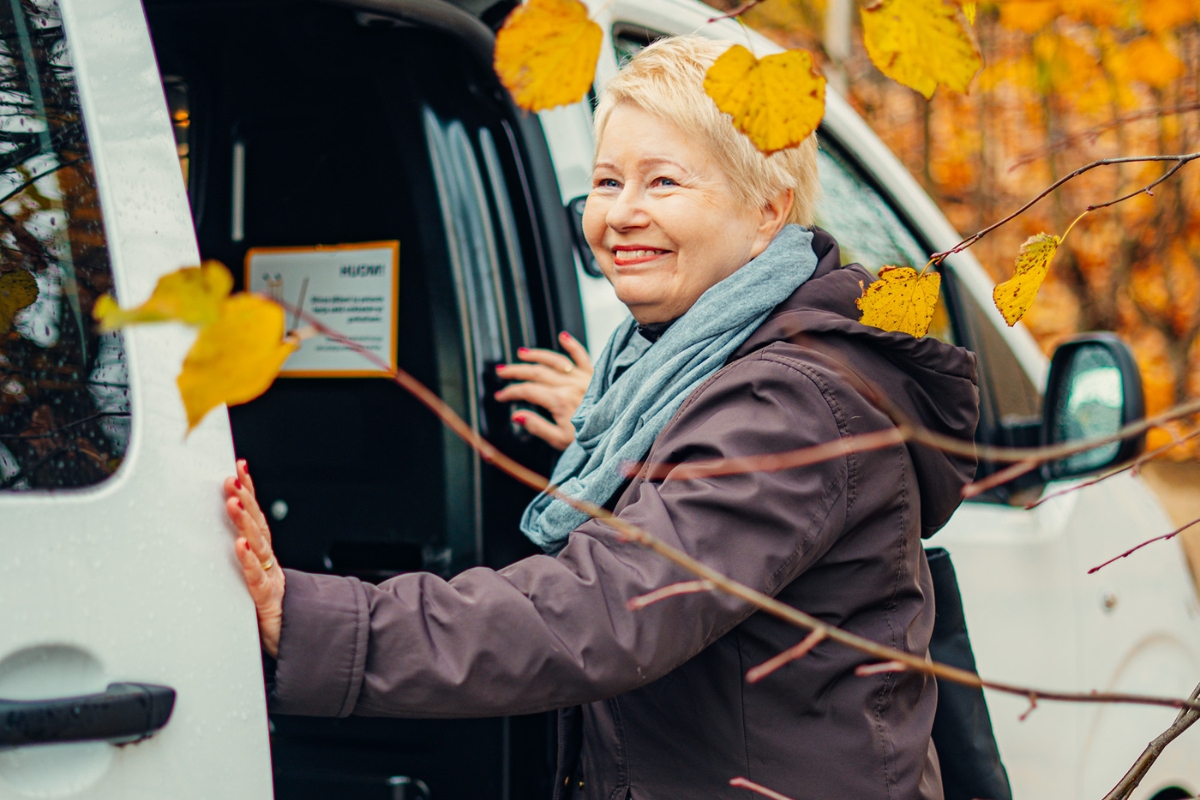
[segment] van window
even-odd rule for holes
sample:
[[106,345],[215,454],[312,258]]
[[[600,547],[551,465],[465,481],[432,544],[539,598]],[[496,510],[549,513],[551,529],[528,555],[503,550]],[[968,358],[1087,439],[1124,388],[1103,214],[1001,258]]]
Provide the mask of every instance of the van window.
[[98,484],[116,471],[126,452],[131,424],[124,348],[119,334],[98,335],[91,318],[94,301],[114,286],[93,168],[73,70],[59,10],[55,0],[0,4],[0,300],[0,491],[78,488]]
[[[876,275],[883,266],[911,267],[921,271],[928,259],[927,252],[889,203],[851,162],[829,141],[821,140],[818,152],[818,166],[822,192],[816,212],[816,224],[832,234],[839,244],[842,264],[857,262]],[[949,313],[944,285],[928,334],[947,343],[956,343]]]

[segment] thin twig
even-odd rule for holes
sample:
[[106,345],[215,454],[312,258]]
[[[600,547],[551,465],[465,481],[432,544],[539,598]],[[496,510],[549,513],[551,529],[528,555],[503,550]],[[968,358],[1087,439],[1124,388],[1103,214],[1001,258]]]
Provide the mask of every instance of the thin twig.
[[1094,206],[1089,206],[1088,210],[1105,207],[1145,192],[1149,191],[1183,166],[1200,157],[1200,152],[1186,154],[1153,156],[1141,156],[1101,159],[1082,166],[1056,181],[1014,212],[989,226],[964,239],[947,251],[939,252],[930,256],[930,264],[938,265],[948,256],[965,250],[985,236],[1019,216],[1062,185],[1097,167],[1131,163],[1160,162],[1176,162],[1175,166],[1154,182],[1130,194],[1109,202]]
[[1043,462],[1036,459],[1028,459],[1024,461],[1017,462],[978,481],[974,481],[964,486],[960,495],[965,499],[970,499],[992,489],[1003,485],[1039,467]]
[[1156,542],[1168,540],[1174,538],[1185,530],[1200,523],[1200,517],[1166,534],[1158,536],[1142,542],[1126,551],[1088,570],[1088,574],[1093,574],[1103,568],[1119,560],[1127,557],[1147,546]]
[[870,664],[863,664],[856,668],[855,675],[861,677],[866,677],[879,674],[907,671],[908,667],[906,663],[896,660]]
[[[625,464],[625,475],[638,474],[638,469],[645,467],[644,477],[654,480],[670,478],[680,480],[725,476],[753,472],[770,472],[810,465],[849,454],[884,448],[907,442],[915,442],[953,455],[999,462],[1052,461],[1136,436],[1172,420],[1200,413],[1200,399],[1194,399],[1152,417],[1131,423],[1110,435],[1033,448],[1021,448],[986,445],[941,434],[912,423],[889,402],[883,410],[897,420],[895,428],[848,436],[832,441],[793,450],[761,455],[703,460],[685,463],[657,462],[653,464],[635,463]],[[870,399],[881,401],[880,395]]]
[[[1134,704],[1200,710],[1200,701],[1120,693],[1078,692],[1053,692],[983,679],[974,672],[937,662],[887,646],[829,624],[796,608],[732,579],[684,552],[665,543],[647,531],[597,505],[563,494],[544,477],[504,454],[476,431],[430,389],[402,369],[392,366],[343,334],[331,329],[307,312],[300,312],[300,316],[311,324],[319,333],[360,354],[409,392],[478,453],[481,458],[527,486],[545,492],[613,529],[623,541],[636,544],[659,555],[697,578],[711,582],[716,589],[804,630],[823,632],[826,637],[881,661],[897,661],[909,670],[930,675],[967,686],[988,688],[998,692],[1061,702]],[[294,310],[285,303],[280,303],[288,311]]]
[[1076,142],[1087,139],[1093,141],[1100,135],[1121,125],[1146,119],[1166,117],[1188,112],[1200,110],[1200,100],[1169,107],[1145,110],[1121,116],[1109,123],[1075,134],[1063,137],[1045,146],[1019,156],[1008,168],[1009,172],[1053,153],[1071,146]]
[[736,777],[730,781],[730,786],[736,788],[743,788],[757,793],[772,800],[792,800],[792,799],[780,793],[749,780],[743,777]]
[[747,0],[747,2],[743,3],[724,15],[710,18],[707,22],[712,23],[723,20],[736,18],[750,10],[766,0]]
[[1200,436],[1200,428],[1185,436],[1144,454],[1124,465],[1104,473],[1090,480],[1077,483],[1063,489],[1044,496],[1025,505],[1025,510],[1030,510],[1050,500],[1097,484],[1112,477],[1130,470],[1134,470],[1167,451]]
[[[1112,790],[1105,796],[1104,800],[1127,800],[1168,744],[1185,731],[1200,718],[1200,712],[1193,708],[1181,710],[1169,728],[1149,743],[1141,755]],[[1196,686],[1188,699],[1194,701],[1200,700],[1200,685]]]
[[762,664],[748,671],[744,679],[749,683],[756,683],[790,662],[797,660],[805,656],[822,641],[826,638],[826,634],[819,630],[814,630],[798,644],[778,654]]
[[18,185],[7,194],[0,198],[0,206],[13,197],[25,190],[40,180],[65,168],[89,159],[89,156],[81,156],[81,157],[60,163],[42,173],[29,179]]
[[693,580],[673,584],[640,596],[632,598],[626,604],[628,609],[632,611],[640,610],[662,600],[679,595],[712,591],[715,587],[709,582],[704,580]]

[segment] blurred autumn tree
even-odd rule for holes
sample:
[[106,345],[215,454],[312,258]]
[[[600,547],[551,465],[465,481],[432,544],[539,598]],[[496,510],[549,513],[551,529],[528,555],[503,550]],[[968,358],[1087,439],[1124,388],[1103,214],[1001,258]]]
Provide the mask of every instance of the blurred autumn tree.
[[[974,27],[986,64],[967,96],[939,90],[930,101],[884,77],[869,61],[862,43],[858,10],[849,0],[766,0],[742,15],[742,20],[787,47],[805,47],[823,55],[830,79],[925,186],[960,232],[970,233],[1011,212],[1062,175],[1092,160],[1122,156],[1182,153],[1200,149],[1200,0],[1016,0],[980,5]],[[1142,369],[1150,414],[1200,394],[1200,169],[1189,167],[1147,195],[1086,216],[1059,253],[1036,303],[1024,320],[1049,354],[1066,335],[1085,330],[1117,330],[1132,344]],[[1040,231],[1061,234],[1085,206],[1134,190],[1162,174],[1162,164],[1134,164],[1097,169],[1070,184],[976,246],[973,251],[998,282],[1009,277],[1022,240]],[[1197,440],[1173,451],[1176,458],[1200,456]],[[1169,431],[1155,431],[1150,447],[1170,441]],[[714,5],[728,11],[734,4],[715,0]]]

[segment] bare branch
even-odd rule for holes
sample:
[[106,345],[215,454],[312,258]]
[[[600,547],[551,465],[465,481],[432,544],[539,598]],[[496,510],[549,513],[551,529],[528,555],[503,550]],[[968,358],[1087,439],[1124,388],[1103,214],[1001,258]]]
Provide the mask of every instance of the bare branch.
[[855,675],[861,677],[866,677],[878,674],[907,671],[908,667],[906,663],[896,660],[871,664],[865,664],[856,668]]
[[1019,216],[1062,185],[1097,167],[1131,163],[1160,162],[1176,162],[1174,166],[1158,179],[1145,187],[1115,200],[1095,206],[1090,206],[1088,210],[1102,208],[1151,190],[1155,186],[1172,175],[1183,166],[1200,157],[1200,152],[1175,155],[1141,156],[1101,159],[1082,166],[1056,181],[1014,212],[989,226],[966,238],[948,250],[931,255],[930,260],[932,264],[939,264],[949,255],[963,251],[991,232],[1001,227]]
[[748,0],[727,13],[723,15],[715,17],[709,19],[708,22],[711,23],[727,19],[734,19],[745,13],[766,0]]
[[1024,509],[1029,510],[1050,500],[1093,485],[1130,470],[1134,470],[1165,452],[1195,438],[1200,435],[1200,428],[1185,436],[1144,454],[1124,465],[1104,473],[1090,480],[1074,484],[1069,487],[1042,497],[1026,505]]
[[1018,721],[1023,722],[1037,709],[1038,703],[1038,695],[1035,693],[1031,693],[1028,698],[1029,702],[1028,708],[1018,717]]
[[1088,140],[1093,141],[1101,134],[1125,124],[1146,119],[1167,117],[1189,112],[1200,110],[1200,101],[1193,101],[1169,107],[1149,109],[1124,115],[1115,119],[1111,122],[1079,133],[1063,137],[1045,146],[1019,156],[1008,168],[1009,172],[1044,157],[1072,146],[1079,141]]
[[716,588],[707,580],[694,580],[672,584],[649,593],[630,599],[627,603],[627,608],[632,611],[640,610],[652,604],[665,599],[685,594],[708,592]]
[[968,499],[1005,484],[1039,467],[1043,462],[1037,459],[1028,459],[1013,464],[1006,468],[998,471],[981,480],[970,483],[963,487],[961,495],[964,499]]
[[1187,529],[1200,523],[1200,517],[1166,534],[1158,536],[1142,542],[1126,551],[1088,570],[1088,574],[1092,574],[1109,565],[1119,560],[1129,556],[1141,549],[1155,542],[1168,540],[1178,535]]
[[[1185,731],[1200,718],[1200,712],[1193,707],[1181,711],[1170,727],[1150,743],[1125,775],[1109,793],[1105,796],[1104,800],[1127,800],[1136,788],[1167,745]],[[1194,701],[1200,700],[1200,684],[1190,694],[1189,700]]]
[[895,421],[896,427],[868,433],[848,436],[830,442],[778,453],[705,460],[683,463],[656,462],[650,465],[635,463],[625,465],[625,475],[638,474],[639,469],[644,468],[643,476],[651,480],[668,478],[682,480],[723,476],[753,472],[770,472],[810,465],[849,454],[884,448],[907,442],[914,442],[955,455],[1000,462],[1031,462],[1042,463],[1063,458],[1108,444],[1137,436],[1164,423],[1200,412],[1200,399],[1194,399],[1152,417],[1131,423],[1110,435],[1033,448],[1021,448],[986,445],[941,434],[913,423],[880,392],[870,388],[867,396]]
[[822,641],[827,638],[825,633],[820,630],[813,630],[807,637],[798,644],[782,652],[760,665],[748,671],[745,678],[748,683],[756,683],[786,664],[799,659],[806,655]]
[[738,777],[730,780],[730,786],[737,788],[744,788],[755,792],[772,800],[793,800],[782,794],[742,777]]
[[[1062,702],[1135,704],[1200,710],[1200,701],[1119,693],[1051,692],[983,679],[977,674],[887,646],[829,624],[796,608],[734,580],[601,507],[563,494],[545,478],[504,454],[468,425],[454,410],[427,387],[403,370],[392,366],[351,339],[329,328],[306,311],[299,315],[323,335],[359,353],[422,403],[455,433],[478,452],[481,458],[527,486],[546,492],[613,529],[623,540],[648,549],[698,578],[712,583],[716,589],[804,630],[823,632],[826,637],[881,661],[895,661],[909,670],[930,675],[967,686],[989,688],[999,692]],[[298,310],[285,303],[280,303],[290,313]]]

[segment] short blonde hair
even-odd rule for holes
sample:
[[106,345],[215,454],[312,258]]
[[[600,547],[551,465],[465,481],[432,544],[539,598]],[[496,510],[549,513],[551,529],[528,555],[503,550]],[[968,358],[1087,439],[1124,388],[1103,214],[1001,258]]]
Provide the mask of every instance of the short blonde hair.
[[673,124],[682,130],[696,132],[706,139],[715,158],[731,179],[737,200],[760,207],[786,188],[793,191],[793,204],[787,222],[811,226],[820,190],[817,167],[817,145],[815,133],[806,138],[800,145],[765,156],[733,126],[731,115],[721,112],[703,90],[706,71],[730,45],[695,35],[661,38],[636,54],[605,87],[594,114],[595,141],[598,150],[604,129],[614,109],[622,103],[630,103]]

